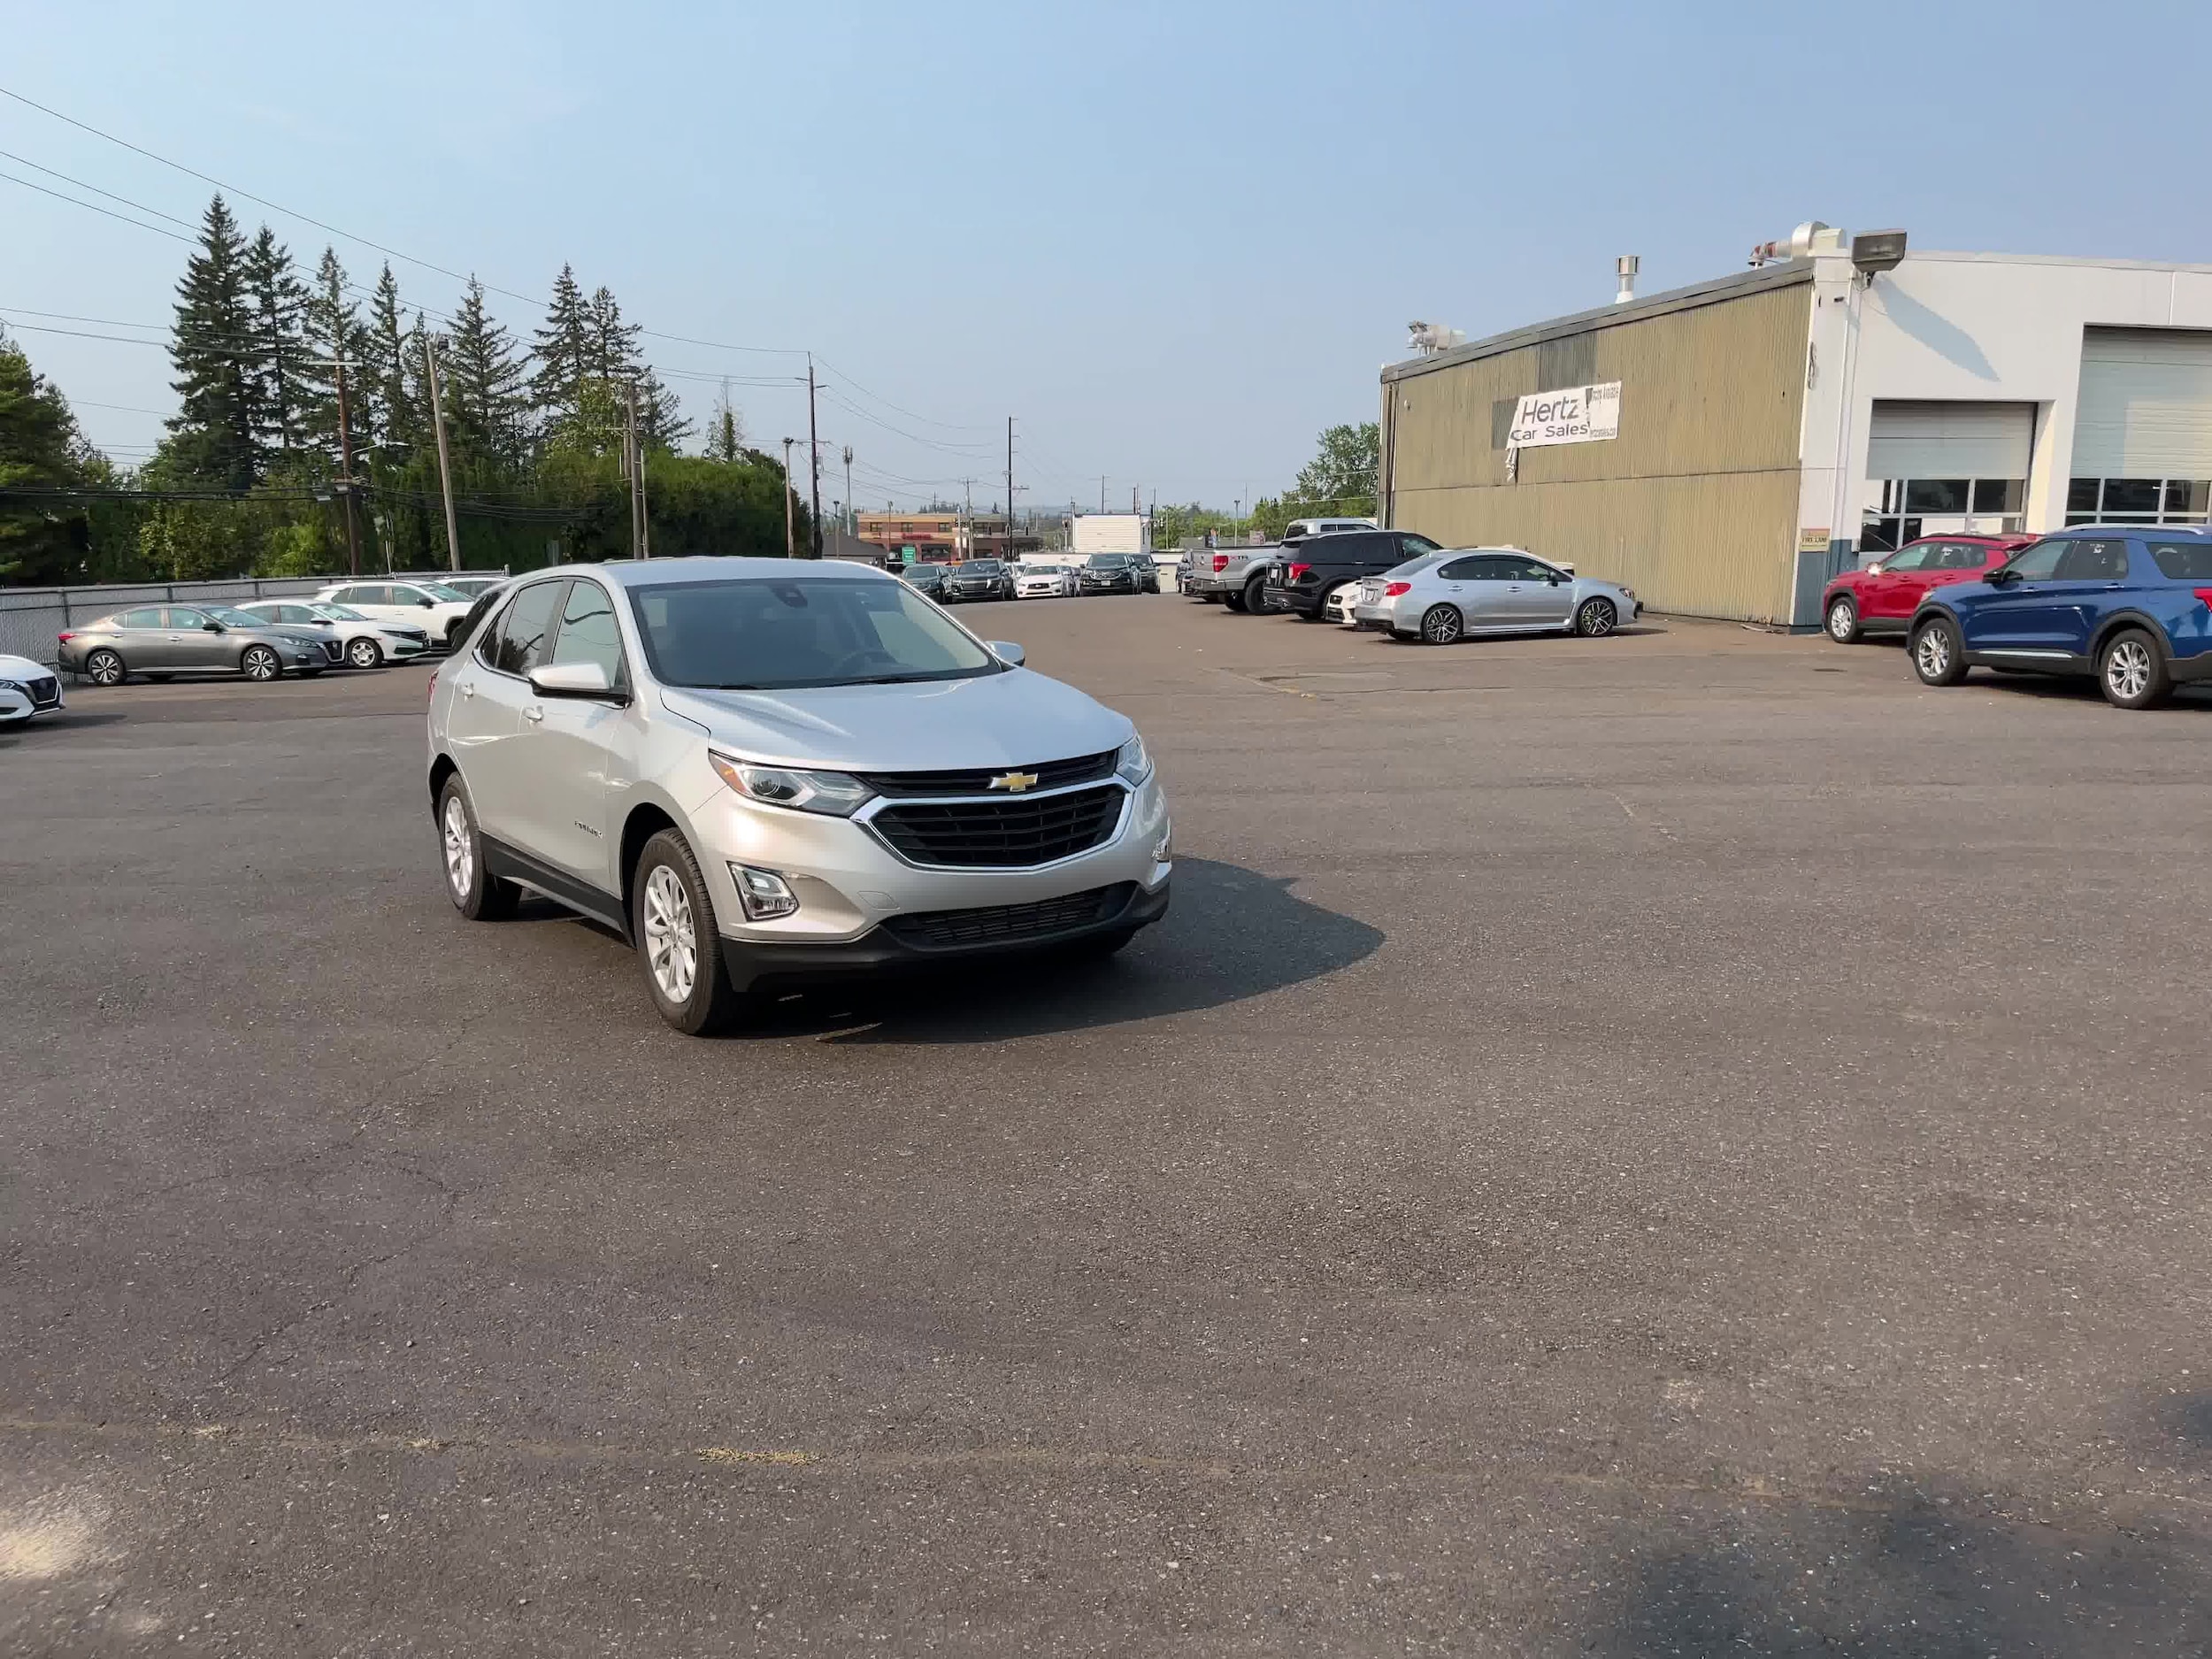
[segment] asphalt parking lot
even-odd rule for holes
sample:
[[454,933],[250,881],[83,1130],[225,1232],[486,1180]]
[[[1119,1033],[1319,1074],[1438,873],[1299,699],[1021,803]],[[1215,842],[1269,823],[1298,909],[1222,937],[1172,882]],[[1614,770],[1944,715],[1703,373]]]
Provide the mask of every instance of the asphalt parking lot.
[[421,764],[425,668],[302,683],[72,688],[68,718],[0,741],[0,879],[9,970],[0,1060],[0,1652],[526,1655],[837,1651],[1146,1654],[2185,1654],[2212,1649],[2212,1206],[2206,1102],[2212,699],[2130,716],[2080,687],[1990,680],[1924,691],[1898,651],[1671,621],[1609,638],[1406,645],[1160,597],[964,607],[961,618],[1136,718],[1171,791],[1179,864],[1172,914],[1112,964],[797,1002],[761,1033],[703,1043],[666,1031],[613,939],[540,902],[498,926],[461,923],[441,894]]

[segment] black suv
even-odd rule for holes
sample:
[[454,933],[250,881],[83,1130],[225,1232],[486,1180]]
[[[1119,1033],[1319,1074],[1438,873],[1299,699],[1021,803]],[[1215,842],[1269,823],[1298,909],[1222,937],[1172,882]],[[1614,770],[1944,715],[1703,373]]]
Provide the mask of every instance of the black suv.
[[1016,595],[1014,577],[1011,568],[998,558],[978,558],[956,563],[949,567],[941,598],[945,601],[1013,599]]
[[1135,594],[1158,591],[1153,561],[1146,556],[1124,554],[1093,554],[1079,570],[1079,592],[1083,595],[1118,593]]
[[1283,543],[1266,568],[1263,578],[1263,610],[1290,611],[1306,621],[1322,621],[1329,594],[1342,585],[1386,572],[1407,561],[1440,549],[1440,545],[1425,536],[1402,531],[1333,532]]

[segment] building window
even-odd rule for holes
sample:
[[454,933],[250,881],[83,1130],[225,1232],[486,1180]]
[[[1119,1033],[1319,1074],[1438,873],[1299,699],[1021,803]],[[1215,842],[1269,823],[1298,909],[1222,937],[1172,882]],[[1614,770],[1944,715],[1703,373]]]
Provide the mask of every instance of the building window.
[[2116,479],[2078,478],[2070,480],[2066,524],[2103,523],[2150,525],[2165,524],[2203,524],[2212,518],[2212,481],[2196,480]]
[[2024,526],[2025,479],[1880,479],[1880,505],[1863,513],[1858,546],[1868,550],[1893,550],[1930,534],[2017,534]]

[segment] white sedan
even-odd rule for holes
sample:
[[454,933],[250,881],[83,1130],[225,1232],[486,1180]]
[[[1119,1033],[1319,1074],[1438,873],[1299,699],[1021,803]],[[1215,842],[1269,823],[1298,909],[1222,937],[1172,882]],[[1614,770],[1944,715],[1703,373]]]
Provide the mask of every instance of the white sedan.
[[1071,567],[1055,565],[1021,567],[1017,572],[1016,598],[1075,596],[1079,591],[1076,573]]
[[291,600],[261,600],[236,608],[274,622],[338,638],[346,664],[357,669],[374,669],[388,661],[404,661],[423,654],[430,646],[426,629],[412,624],[375,621],[345,605]]
[[391,622],[424,628],[435,644],[449,645],[469,615],[474,599],[432,580],[388,579],[331,583],[315,595],[315,603],[342,604],[378,623]]
[[25,724],[36,715],[58,711],[64,707],[59,679],[55,671],[29,658],[0,653],[0,727],[12,727]]

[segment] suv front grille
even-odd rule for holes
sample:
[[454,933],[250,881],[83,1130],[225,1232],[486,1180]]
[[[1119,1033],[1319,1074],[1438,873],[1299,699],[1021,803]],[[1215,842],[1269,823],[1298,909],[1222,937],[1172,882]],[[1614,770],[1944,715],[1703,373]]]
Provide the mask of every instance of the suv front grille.
[[1008,772],[1025,771],[1035,773],[1039,781],[1029,787],[1033,789],[1056,788],[1105,778],[1113,772],[1118,749],[1067,759],[1036,763],[1025,766],[941,772],[859,774],[861,780],[879,794],[889,796],[991,795],[990,780]]
[[1081,853],[1104,843],[1117,826],[1126,792],[1109,785],[1040,798],[1011,796],[1003,799],[907,803],[882,808],[868,822],[898,854],[915,864],[944,867],[1033,867]]
[[1122,883],[1029,903],[910,914],[887,919],[883,926],[904,942],[920,949],[940,949],[1044,938],[1106,921],[1126,906],[1133,884]]

